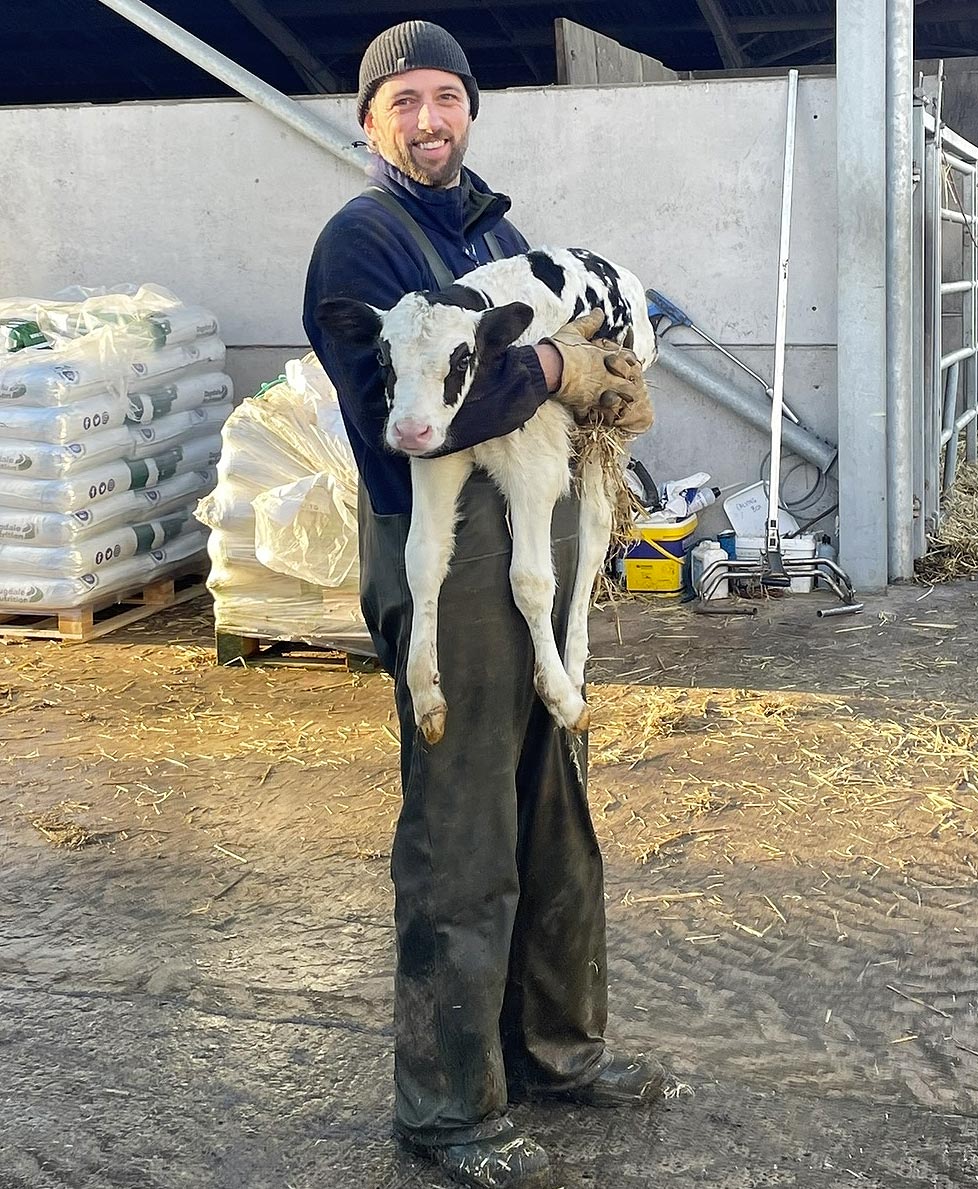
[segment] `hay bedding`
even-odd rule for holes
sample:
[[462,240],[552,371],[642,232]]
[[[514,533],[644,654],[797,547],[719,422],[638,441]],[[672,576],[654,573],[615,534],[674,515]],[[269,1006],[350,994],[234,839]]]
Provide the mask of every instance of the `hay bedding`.
[[955,714],[942,704],[908,704],[882,697],[845,700],[841,697],[714,689],[672,689],[609,685],[592,687],[589,696],[596,713],[591,735],[592,796],[602,832],[624,853],[645,863],[673,843],[719,843],[727,857],[781,857],[798,845],[844,862],[868,857],[884,865],[893,858],[895,842],[974,833],[978,820],[978,716]]
[[74,814],[89,811],[91,806],[71,801],[63,801],[52,809],[30,818],[31,825],[50,843],[57,847],[70,850],[77,850],[99,839],[101,835],[75,819]]
[[921,582],[934,584],[978,576],[978,465],[965,463],[959,460],[956,481],[944,505],[940,526],[930,541],[928,554],[916,561],[915,578]]

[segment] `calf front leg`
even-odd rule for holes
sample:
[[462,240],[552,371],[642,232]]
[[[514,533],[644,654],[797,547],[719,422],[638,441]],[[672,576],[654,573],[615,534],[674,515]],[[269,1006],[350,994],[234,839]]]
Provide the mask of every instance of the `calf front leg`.
[[406,676],[413,703],[416,724],[430,744],[438,743],[444,735],[447,707],[440,685],[437,644],[439,595],[452,557],[458,496],[472,468],[471,456],[464,452],[436,459],[411,459],[413,502],[411,522],[405,549],[405,571],[413,602],[412,621]]
[[564,651],[565,669],[576,690],[583,690],[585,669],[588,653],[588,618],[594,581],[606,558],[611,532],[613,511],[605,477],[600,462],[592,454],[584,460],[580,483],[578,559]]
[[554,635],[552,615],[556,588],[552,560],[551,529],[553,509],[562,487],[562,476],[556,474],[550,490],[546,490],[543,468],[533,468],[533,491],[523,490],[521,484],[509,493],[513,541],[511,571],[511,583],[515,602],[528,625],[535,653],[534,684],[538,694],[558,724],[576,732],[587,730],[590,714],[579,688],[575,689],[563,667]]

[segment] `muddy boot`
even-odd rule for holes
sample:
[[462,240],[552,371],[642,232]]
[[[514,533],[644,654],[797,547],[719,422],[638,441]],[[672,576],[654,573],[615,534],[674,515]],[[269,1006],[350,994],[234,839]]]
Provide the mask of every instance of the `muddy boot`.
[[659,1063],[652,1058],[615,1055],[605,1064],[595,1079],[583,1085],[569,1088],[554,1088],[540,1085],[516,1087],[511,1083],[510,1101],[517,1102],[564,1101],[586,1106],[611,1108],[649,1103],[662,1095],[665,1083],[665,1071]]
[[557,1092],[553,1097],[587,1106],[610,1108],[647,1103],[662,1096],[665,1080],[665,1071],[659,1063],[651,1058],[616,1055],[603,1069],[595,1080],[578,1088]]
[[450,1178],[460,1184],[478,1189],[552,1189],[553,1183],[549,1161],[545,1151],[533,1141],[523,1137],[509,1138],[501,1136],[481,1141],[447,1146],[429,1146],[417,1144],[405,1138],[400,1139],[401,1144],[409,1151],[439,1165]]

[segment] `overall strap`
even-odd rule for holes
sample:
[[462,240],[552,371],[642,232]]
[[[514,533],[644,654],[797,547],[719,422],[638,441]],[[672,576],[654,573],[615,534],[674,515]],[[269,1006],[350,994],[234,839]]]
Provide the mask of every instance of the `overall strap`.
[[379,186],[370,185],[362,192],[379,203],[398,220],[410,234],[423,256],[434,277],[439,289],[445,289],[452,285],[456,280],[421,227],[402,205],[386,190]]
[[484,236],[492,260],[497,261],[505,258],[504,253],[493,231],[487,231]]

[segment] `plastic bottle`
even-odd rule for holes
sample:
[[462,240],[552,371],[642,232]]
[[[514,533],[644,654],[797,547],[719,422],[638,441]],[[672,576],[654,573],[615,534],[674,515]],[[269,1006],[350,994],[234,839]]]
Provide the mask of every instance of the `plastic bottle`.
[[682,492],[687,504],[688,513],[698,512],[714,503],[721,493],[721,489],[717,487],[705,488],[689,488]]
[[[710,566],[717,562],[725,563],[729,560],[728,555],[716,540],[705,540],[698,543],[692,551],[691,576],[693,586],[697,593],[701,593],[702,576]],[[711,590],[707,596],[708,600],[728,598],[729,594],[729,583],[726,577],[716,582],[716,572],[710,578]]]

